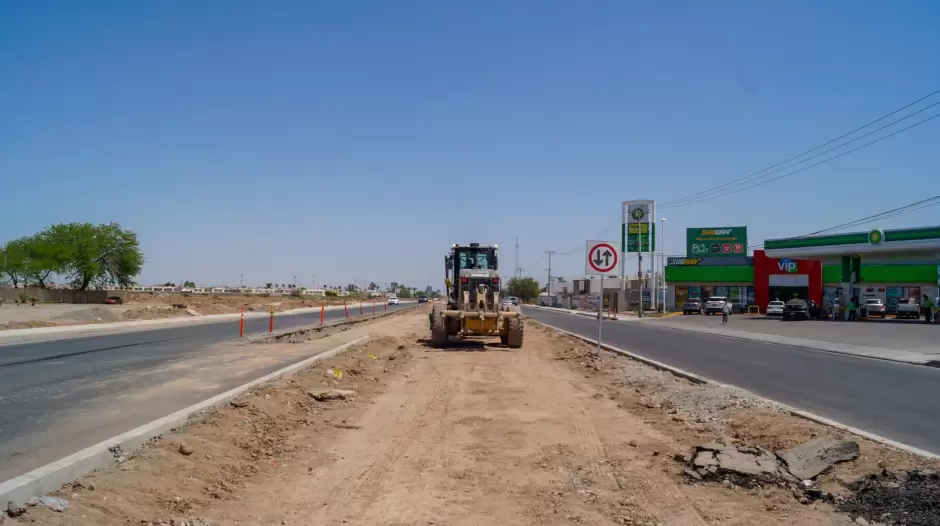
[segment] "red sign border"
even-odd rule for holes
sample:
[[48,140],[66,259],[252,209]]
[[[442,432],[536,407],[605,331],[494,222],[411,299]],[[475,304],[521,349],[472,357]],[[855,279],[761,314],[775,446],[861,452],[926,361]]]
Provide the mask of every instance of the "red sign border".
[[[615,248],[607,242],[603,242],[595,245],[588,251],[587,258],[588,263],[591,268],[600,273],[605,274],[609,273],[614,270],[619,262],[619,258],[620,256]],[[607,247],[614,255],[614,261],[611,267],[606,270],[596,267],[593,262],[591,256],[597,247]]]

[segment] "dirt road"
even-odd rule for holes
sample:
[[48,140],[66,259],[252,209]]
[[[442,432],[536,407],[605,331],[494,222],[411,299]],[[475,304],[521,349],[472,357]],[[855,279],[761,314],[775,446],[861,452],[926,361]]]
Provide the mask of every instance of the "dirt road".
[[[158,442],[139,455],[59,493],[72,504],[63,515],[38,507],[26,513],[43,524],[170,524],[270,525],[385,524],[525,525],[530,524],[729,525],[789,524],[812,525],[854,525],[855,516],[835,510],[846,498],[810,501],[782,482],[752,483],[735,478],[708,482],[690,478],[680,458],[697,442],[718,438],[772,447],[793,445],[812,436],[843,436],[835,431],[775,412],[773,406],[721,388],[698,386],[622,358],[592,359],[588,347],[552,330],[528,325],[525,346],[516,352],[497,345],[466,344],[443,352],[427,346],[427,310],[375,326],[376,341],[260,391]],[[839,465],[816,483],[838,496],[850,481],[888,465],[899,469],[930,464],[864,441],[860,460]],[[342,388],[356,391],[351,399],[319,402],[309,396],[312,388]]]

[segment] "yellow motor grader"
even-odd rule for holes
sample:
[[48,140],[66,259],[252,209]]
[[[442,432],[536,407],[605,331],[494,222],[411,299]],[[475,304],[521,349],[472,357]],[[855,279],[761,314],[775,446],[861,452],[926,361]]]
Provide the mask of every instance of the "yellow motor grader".
[[501,281],[498,270],[497,245],[482,245],[478,243],[453,244],[450,251],[445,257],[445,272],[447,287],[447,304],[445,309],[436,304],[430,313],[431,345],[436,348],[445,347],[453,335],[462,338],[499,336],[502,343],[510,348],[520,348],[523,343],[523,319],[520,311],[514,311],[510,305],[501,305],[500,294]]

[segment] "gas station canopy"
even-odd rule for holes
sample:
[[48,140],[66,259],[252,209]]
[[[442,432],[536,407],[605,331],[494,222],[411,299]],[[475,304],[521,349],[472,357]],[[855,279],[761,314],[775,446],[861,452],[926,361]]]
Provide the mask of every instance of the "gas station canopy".
[[764,249],[767,256],[773,258],[816,259],[823,260],[850,257],[875,256],[879,259],[894,258],[936,258],[940,257],[940,226],[891,230],[874,229],[866,232],[811,236],[765,240]]

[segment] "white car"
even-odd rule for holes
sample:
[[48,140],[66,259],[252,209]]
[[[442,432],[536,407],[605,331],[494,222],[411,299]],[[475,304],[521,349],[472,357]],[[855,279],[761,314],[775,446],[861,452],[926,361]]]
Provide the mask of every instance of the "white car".
[[388,305],[399,305],[399,298],[395,295],[393,294],[388,296],[387,301]]
[[705,305],[704,312],[709,315],[721,313],[725,304],[730,302],[726,297],[714,296],[709,298]]
[[768,303],[766,312],[767,316],[783,316],[784,307],[785,303],[782,301],[772,301]]

